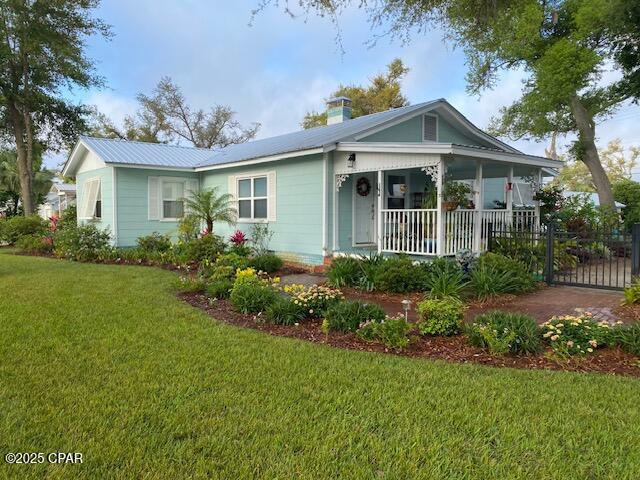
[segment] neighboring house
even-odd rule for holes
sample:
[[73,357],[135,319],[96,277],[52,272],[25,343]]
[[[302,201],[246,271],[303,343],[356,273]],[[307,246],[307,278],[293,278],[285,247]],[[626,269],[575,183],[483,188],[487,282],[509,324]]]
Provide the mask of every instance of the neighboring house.
[[[599,197],[597,193],[593,192],[564,191],[562,193],[565,198],[578,197],[584,197],[590,201],[593,205],[598,206],[600,205],[599,201]],[[626,205],[616,201],[615,204],[617,210],[621,211]]]
[[[183,209],[182,198],[192,190],[218,187],[220,193],[231,193],[236,200],[239,215],[237,226],[215,225],[215,232],[227,237],[236,227],[250,234],[252,224],[268,222],[274,234],[270,247],[289,260],[318,265],[336,253],[402,252],[422,256],[450,255],[463,248],[482,251],[489,224],[532,227],[539,217],[531,199],[520,199],[528,181],[541,179],[542,171],[561,167],[562,162],[524,154],[480,130],[443,99],[350,119],[349,100],[343,98],[330,101],[328,125],[227,147],[217,151],[149,143],[81,137],[64,167],[63,174],[77,177],[79,221],[92,221],[110,230],[116,246],[134,246],[138,237],[155,232],[175,235]],[[446,212],[441,200],[445,179],[465,181],[474,188],[467,208]],[[514,208],[518,202],[531,207]]]
[[48,219],[54,216],[60,216],[65,209],[70,205],[75,204],[76,194],[76,184],[60,183],[53,183],[49,192],[45,198],[45,201],[39,206],[38,213],[43,219]]

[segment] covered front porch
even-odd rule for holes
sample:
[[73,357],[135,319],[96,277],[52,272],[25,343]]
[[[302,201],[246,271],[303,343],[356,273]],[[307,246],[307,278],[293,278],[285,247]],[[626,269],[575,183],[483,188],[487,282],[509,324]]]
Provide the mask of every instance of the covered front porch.
[[486,250],[490,229],[507,230],[533,230],[538,228],[540,217],[537,203],[533,199],[533,184],[541,182],[542,166],[529,164],[513,154],[500,159],[488,153],[483,157],[459,154],[424,154],[401,152],[339,152],[334,163],[333,228],[333,254],[401,253],[419,256],[441,256],[454,255],[463,249],[478,253]]

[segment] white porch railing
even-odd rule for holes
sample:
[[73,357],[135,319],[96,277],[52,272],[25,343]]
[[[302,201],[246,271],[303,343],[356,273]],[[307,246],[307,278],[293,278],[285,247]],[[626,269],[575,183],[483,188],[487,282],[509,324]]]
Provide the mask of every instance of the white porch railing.
[[461,250],[485,251],[490,227],[499,230],[533,230],[539,225],[535,210],[458,210],[442,213],[442,248],[438,251],[437,209],[406,209],[396,210],[384,209],[382,213],[381,251],[388,252],[421,255],[452,255]]
[[385,209],[381,211],[382,219],[381,252],[406,253],[420,255],[435,255],[437,242],[437,209],[405,209],[397,210]]

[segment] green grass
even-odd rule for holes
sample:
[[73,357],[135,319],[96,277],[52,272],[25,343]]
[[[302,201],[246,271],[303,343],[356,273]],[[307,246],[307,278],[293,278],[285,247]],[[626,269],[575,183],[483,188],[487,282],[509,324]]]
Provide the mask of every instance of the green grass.
[[599,375],[489,368],[340,350],[240,329],[219,323],[176,299],[171,290],[172,273],[154,268],[80,264],[0,253],[0,453],[23,451],[82,451],[85,461],[82,465],[5,465],[0,459],[0,477],[9,478],[309,478],[481,478],[640,478],[640,382],[634,379]]

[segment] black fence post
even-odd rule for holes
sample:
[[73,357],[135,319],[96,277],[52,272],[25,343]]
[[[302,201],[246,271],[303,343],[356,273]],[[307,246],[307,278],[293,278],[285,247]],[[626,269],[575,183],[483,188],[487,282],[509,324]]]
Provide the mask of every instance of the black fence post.
[[492,250],[492,243],[494,235],[493,228],[493,223],[488,221],[487,226],[487,251],[491,252]]
[[554,264],[554,248],[555,226],[554,222],[550,222],[547,226],[546,239],[546,245],[545,268],[545,282],[549,285],[553,284]]
[[631,272],[632,276],[640,275],[640,223],[635,223],[632,227],[632,240],[631,263]]

